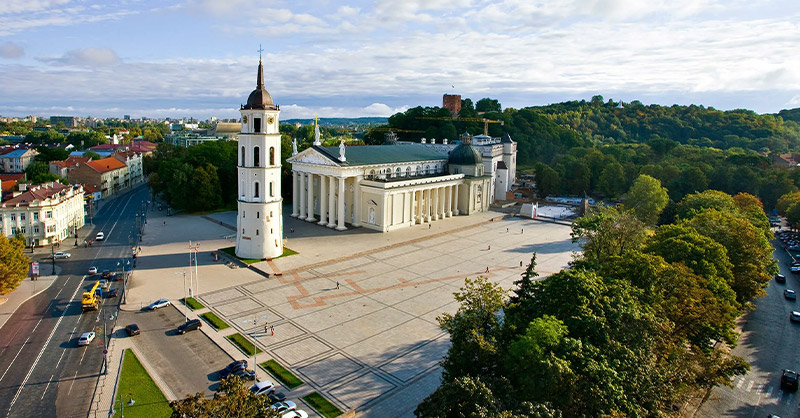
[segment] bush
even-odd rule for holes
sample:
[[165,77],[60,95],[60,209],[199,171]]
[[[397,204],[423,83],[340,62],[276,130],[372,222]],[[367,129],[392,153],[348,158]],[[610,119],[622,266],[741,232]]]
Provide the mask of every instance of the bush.
[[184,304],[193,310],[203,309],[204,307],[203,305],[194,298],[190,297],[183,300]]
[[230,326],[212,312],[208,312],[200,315],[201,319],[202,318],[217,330],[222,330],[228,328]]
[[230,341],[234,343],[239,349],[249,356],[251,356],[258,353],[262,353],[262,350],[259,349],[251,342],[241,334],[237,333],[232,335],[225,337]]
[[327,418],[331,418],[336,417],[343,414],[343,412],[325,398],[316,392],[312,392],[312,393],[302,398],[304,400],[322,415]]
[[268,361],[260,364],[262,368],[268,370],[274,377],[280,381],[287,387],[290,389],[296,388],[304,383],[288,370],[272,359]]

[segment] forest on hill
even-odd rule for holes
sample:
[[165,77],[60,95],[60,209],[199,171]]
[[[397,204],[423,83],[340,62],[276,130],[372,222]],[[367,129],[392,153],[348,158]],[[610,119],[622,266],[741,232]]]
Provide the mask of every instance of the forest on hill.
[[[520,170],[535,173],[539,196],[555,194],[581,195],[585,192],[594,197],[618,199],[641,173],[656,177],[668,189],[670,199],[675,203],[688,194],[709,189],[720,190],[733,195],[742,192],[757,195],[768,209],[774,208],[780,195],[797,190],[800,185],[800,171],[772,165],[770,156],[800,150],[800,109],[783,110],[778,114],[760,114],[744,109],[725,111],[698,105],[681,106],[645,105],[637,101],[623,103],[594,96],[591,100],[572,101],[532,107],[502,109],[496,100],[485,98],[475,104],[469,99],[462,100],[461,118],[485,118],[504,122],[488,124],[489,135],[497,137],[507,132],[518,144],[518,163]],[[456,139],[459,133],[481,134],[484,128],[483,123],[452,120],[449,110],[439,107],[416,107],[390,117],[386,127],[396,129],[401,139],[417,141],[424,137]],[[375,130],[366,134],[365,143],[382,143],[384,130]]]

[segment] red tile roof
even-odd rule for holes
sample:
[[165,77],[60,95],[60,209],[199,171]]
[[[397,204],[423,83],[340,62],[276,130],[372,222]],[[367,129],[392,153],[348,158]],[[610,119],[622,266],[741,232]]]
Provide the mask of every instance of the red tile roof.
[[0,188],[3,192],[10,192],[17,183],[17,180],[6,180],[0,179],[0,183],[3,185]]
[[67,189],[79,186],[66,185],[59,183],[50,183],[32,187],[32,189],[22,193],[2,203],[6,205],[27,204],[34,201],[42,201],[52,197],[57,194]]
[[85,184],[84,186],[83,184],[84,190],[87,194],[92,193],[96,193],[100,191],[101,190],[96,187],[91,185]]
[[14,180],[16,181],[23,180],[25,176],[25,173],[0,173],[0,180]]
[[113,157],[110,157],[88,162],[86,165],[90,167],[96,171],[101,173],[110,171],[126,167],[126,164]]
[[51,161],[50,164],[55,164],[61,167],[69,167],[81,164],[87,164],[91,159],[90,157],[76,156],[69,156],[66,160],[60,161]]

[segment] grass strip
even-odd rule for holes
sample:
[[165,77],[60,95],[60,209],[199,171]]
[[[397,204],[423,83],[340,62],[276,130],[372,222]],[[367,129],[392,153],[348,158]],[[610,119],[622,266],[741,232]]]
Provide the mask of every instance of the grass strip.
[[183,300],[184,304],[193,310],[203,309],[204,307],[203,305],[194,298],[192,297],[188,297]]
[[308,395],[302,398],[305,401],[326,418],[331,418],[336,417],[344,413],[317,392],[313,392]]
[[252,264],[263,261],[263,259],[246,259],[238,257],[235,253],[235,246],[230,247],[222,248],[219,250],[222,251],[231,256],[245,263],[246,264]]
[[275,259],[284,257],[298,254],[299,253],[287,247],[284,247],[284,250],[283,253],[279,256]]
[[[225,337],[230,341],[234,343],[242,351],[249,356],[251,356],[257,353],[262,353],[263,351],[254,346],[255,345],[245,337],[238,333],[236,333]],[[253,352],[257,349],[256,353]]]
[[217,330],[222,330],[230,327],[229,325],[217,316],[212,312],[207,312],[200,315],[201,319],[202,318]]
[[270,360],[259,365],[266,370],[278,380],[282,382],[284,386],[288,387],[289,389],[293,389],[303,384],[303,382],[288,370],[275,361],[274,360]]
[[[125,349],[118,390],[114,400],[113,409],[115,410],[114,417],[120,417],[124,409],[125,417],[166,417],[172,415],[172,410],[166,398],[141,364],[135,354],[129,349]],[[128,404],[131,398],[134,402],[133,406]]]

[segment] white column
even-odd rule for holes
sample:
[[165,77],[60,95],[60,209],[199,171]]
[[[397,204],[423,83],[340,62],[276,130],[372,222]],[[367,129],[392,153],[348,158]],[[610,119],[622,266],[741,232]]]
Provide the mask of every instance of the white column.
[[456,184],[455,187],[455,193],[454,197],[455,201],[454,208],[454,213],[457,217],[460,214],[458,206],[459,198],[459,191],[460,185]]
[[306,212],[305,198],[306,194],[305,189],[305,172],[299,172],[299,214],[298,219],[302,220],[306,219],[306,215],[305,210]]
[[415,203],[414,201],[415,207],[415,223],[420,224],[422,223],[422,217],[421,219],[422,209],[422,204],[421,206],[422,198],[422,191],[418,190],[414,191]]
[[335,213],[336,209],[335,204],[335,177],[331,176],[327,179],[329,179],[329,198],[328,207],[329,211],[328,222],[327,227],[332,228],[335,226]]
[[432,204],[433,202],[433,220],[435,221],[439,219],[439,203],[440,199],[439,192],[439,188],[435,188],[431,190],[431,191],[433,195]]
[[403,215],[402,222],[407,224],[411,218],[412,208],[412,204],[413,200],[412,197],[411,192],[407,192],[403,194]]
[[445,207],[446,199],[446,185],[445,187],[441,187],[439,190],[440,198],[440,205],[439,210],[441,218],[444,219],[446,216],[446,205]]
[[452,217],[452,184],[451,186],[447,186],[445,190],[446,201],[445,216],[449,218],[450,217]]
[[296,218],[298,215],[298,180],[296,171],[292,170],[292,180],[293,202],[293,210],[291,216]]
[[320,225],[327,225],[327,205],[328,197],[326,191],[326,176],[320,174],[320,200],[319,198],[320,206],[320,221],[317,223]]
[[427,222],[431,222],[432,221],[432,217],[431,213],[432,209],[432,189],[427,189],[426,191],[425,208],[425,214]]
[[363,176],[359,175],[360,176],[355,177],[354,184],[354,192],[353,215],[354,213],[353,219],[352,226],[357,227],[361,226],[361,218],[362,213],[361,208],[361,201],[360,186]]
[[311,222],[315,221],[314,214],[314,204],[313,181],[313,174],[308,172],[308,183],[307,187],[308,191],[307,202],[307,208],[308,206],[306,221]]
[[341,231],[348,229],[344,226],[345,222],[345,215],[344,211],[345,205],[345,178],[340,176],[339,181],[338,214],[338,224],[336,229]]

